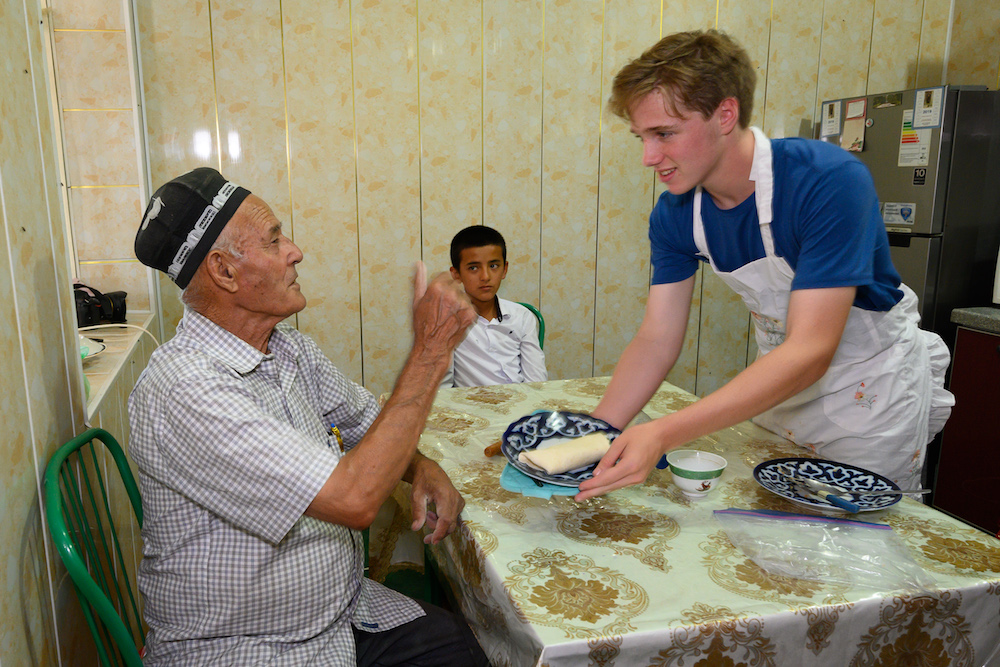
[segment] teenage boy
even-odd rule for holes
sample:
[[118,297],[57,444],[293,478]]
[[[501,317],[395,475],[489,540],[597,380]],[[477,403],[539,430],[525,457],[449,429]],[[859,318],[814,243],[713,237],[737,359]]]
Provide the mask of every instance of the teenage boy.
[[756,75],[746,51],[723,33],[711,30],[669,35],[622,69],[613,82],[609,110],[630,122],[643,147],[642,163],[654,170],[666,188],[650,216],[651,257],[654,271],[643,324],[620,358],[606,393],[592,414],[623,428],[647,401],[676,361],[683,342],[698,261],[708,262],[717,275],[741,296],[751,311],[759,353],[757,359],[725,386],[682,410],[624,431],[598,465],[593,478],[581,483],[578,501],[644,480],[662,454],[698,437],[749,419],[825,457],[877,471],[905,487],[918,485],[926,444],[943,427],[955,398],[942,387],[950,353],[938,335],[918,329],[917,297],[901,281],[891,262],[887,238],[871,176],[862,163],[836,145],[795,138],[769,141],[759,129],[749,127]]
[[499,298],[497,293],[508,269],[505,240],[497,230],[482,225],[466,227],[456,234],[451,243],[451,275],[462,283],[478,316],[462,343],[454,350],[452,366],[442,382],[443,387],[461,387],[541,381],[547,380],[544,354],[539,345],[537,320],[532,312],[520,304]]

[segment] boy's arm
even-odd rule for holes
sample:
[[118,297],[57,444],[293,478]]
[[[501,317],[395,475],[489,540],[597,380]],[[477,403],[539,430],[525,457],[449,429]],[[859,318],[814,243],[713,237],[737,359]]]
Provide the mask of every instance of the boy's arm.
[[638,331],[619,359],[604,395],[592,415],[622,429],[643,407],[659,387],[679,356],[685,335],[695,279],[693,276],[680,282],[654,285],[650,287],[644,318]]
[[789,302],[785,340],[773,350],[757,359],[721,388],[688,406],[651,422],[632,427],[619,436],[595,470],[593,478],[581,483],[578,501],[624,486],[643,482],[662,454],[696,438],[746,420],[775,406],[818,381],[826,372],[838,347],[856,292],[855,286],[792,291]]
[[521,341],[520,346],[521,368],[525,382],[547,381],[548,377],[544,354],[539,344],[538,333],[538,322],[532,313],[528,313],[526,332]]

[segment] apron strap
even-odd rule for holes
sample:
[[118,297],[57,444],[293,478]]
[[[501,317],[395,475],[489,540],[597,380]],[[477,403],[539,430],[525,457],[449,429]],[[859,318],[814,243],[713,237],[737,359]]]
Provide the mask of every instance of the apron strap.
[[774,186],[772,153],[769,140],[758,127],[750,127],[754,137],[754,154],[749,178],[755,183],[755,198],[761,235],[766,255],[770,257],[775,256],[775,247],[771,227],[773,219],[773,194]]

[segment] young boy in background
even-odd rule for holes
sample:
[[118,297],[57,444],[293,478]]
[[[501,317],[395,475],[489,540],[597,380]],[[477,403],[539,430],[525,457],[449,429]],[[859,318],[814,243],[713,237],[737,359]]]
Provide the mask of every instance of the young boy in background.
[[547,380],[544,354],[539,345],[537,320],[533,313],[520,304],[499,298],[497,292],[507,272],[506,245],[503,237],[497,230],[481,225],[473,225],[462,230],[453,237],[450,251],[452,276],[461,281],[479,316],[464,340],[454,351],[452,366],[442,382],[443,387],[457,386],[461,387],[541,381]]

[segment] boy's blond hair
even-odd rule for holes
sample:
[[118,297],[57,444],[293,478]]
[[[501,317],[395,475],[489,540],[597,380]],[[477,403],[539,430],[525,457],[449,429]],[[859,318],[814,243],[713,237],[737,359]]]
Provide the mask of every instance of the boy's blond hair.
[[630,121],[631,109],[651,92],[660,92],[672,114],[680,116],[678,105],[686,110],[699,112],[706,118],[712,115],[724,99],[735,98],[739,105],[739,125],[744,128],[749,127],[752,113],[756,74],[746,51],[730,37],[719,30],[678,32],[665,37],[619,71],[614,79],[608,105],[609,111],[620,117]]

